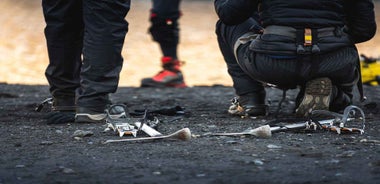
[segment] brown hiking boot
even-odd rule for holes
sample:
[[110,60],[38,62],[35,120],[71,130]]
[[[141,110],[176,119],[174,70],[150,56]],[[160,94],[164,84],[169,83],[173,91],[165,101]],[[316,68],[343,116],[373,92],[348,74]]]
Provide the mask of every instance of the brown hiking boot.
[[328,78],[316,78],[318,79],[311,80],[306,83],[304,93],[302,99],[302,100],[296,110],[296,115],[300,117],[305,117],[309,116],[310,112],[314,110],[329,110],[329,106],[331,98],[332,92],[332,84],[330,79]]

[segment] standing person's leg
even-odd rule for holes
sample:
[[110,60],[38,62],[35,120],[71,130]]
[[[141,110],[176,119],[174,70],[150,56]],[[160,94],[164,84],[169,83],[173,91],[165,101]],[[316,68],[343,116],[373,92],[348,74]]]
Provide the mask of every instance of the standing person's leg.
[[49,64],[46,69],[45,74],[50,86],[50,92],[53,97],[53,110],[62,111],[75,111],[75,91],[79,86],[79,76],[81,65],[81,58],[83,42],[83,22],[81,18],[82,16],[82,1],[74,0],[58,0],[52,1],[46,0],[42,0],[42,4],[43,12],[46,24],[45,31],[49,60]]
[[72,0],[58,0],[54,1],[42,0],[42,7],[46,25],[45,30],[45,35],[49,60],[49,64],[44,72],[49,84],[49,90],[53,98],[53,102],[51,112],[48,112],[44,117],[47,124],[60,124],[74,121],[75,111],[75,92],[79,85],[79,76],[81,65],[81,60],[83,33],[83,22],[81,18],[82,14],[82,1]]
[[152,0],[152,7],[150,16],[151,26],[149,30],[152,35],[154,41],[158,43],[161,49],[162,53],[164,57],[171,57],[174,59],[178,59],[177,53],[177,49],[179,42],[179,23],[178,21],[181,15],[180,6],[181,0]]
[[130,0],[115,0],[105,1],[83,0],[83,18],[85,26],[84,33],[83,64],[80,75],[81,76],[80,87],[77,93],[77,106],[76,122],[89,122],[94,121],[96,122],[103,121],[106,115],[105,110],[110,103],[107,95],[116,92],[118,85],[120,72],[122,68],[123,58],[121,54],[126,34],[128,31],[128,22],[124,19],[130,8]]
[[181,63],[178,59],[178,55],[177,51],[179,42],[179,23],[178,21],[181,15],[180,6],[181,0],[152,0],[152,8],[150,14],[150,19],[151,25],[149,31],[152,36],[153,40],[159,44],[163,57],[161,58],[161,62],[163,70],[151,78],[146,78],[142,80],[141,87],[186,87],[180,67]]
[[251,31],[250,29],[256,22],[252,19],[251,19],[241,24],[236,26],[230,26],[226,25],[219,21],[217,23],[216,27],[216,31],[219,47],[221,51],[228,68],[228,72],[231,77],[233,81],[233,85],[235,92],[239,97],[239,102],[242,107],[246,113],[252,116],[265,115],[267,108],[265,104],[265,90],[262,83],[255,80],[245,73],[240,66],[237,61],[234,54],[234,46],[236,42],[240,37],[246,33]]

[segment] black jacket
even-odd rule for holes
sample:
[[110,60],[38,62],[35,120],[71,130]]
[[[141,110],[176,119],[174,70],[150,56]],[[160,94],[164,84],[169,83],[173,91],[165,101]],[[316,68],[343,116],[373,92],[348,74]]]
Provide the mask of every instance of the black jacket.
[[277,25],[288,26],[296,28],[306,28],[341,27],[345,26],[349,29],[345,30],[349,35],[353,43],[358,43],[366,41],[370,39],[375,35],[376,29],[374,6],[372,0],[288,0],[263,0],[261,4],[259,0],[215,0],[214,3],[216,11],[221,21],[228,25],[233,25],[241,23],[250,17],[251,17],[252,13],[258,10],[263,28],[269,25]]

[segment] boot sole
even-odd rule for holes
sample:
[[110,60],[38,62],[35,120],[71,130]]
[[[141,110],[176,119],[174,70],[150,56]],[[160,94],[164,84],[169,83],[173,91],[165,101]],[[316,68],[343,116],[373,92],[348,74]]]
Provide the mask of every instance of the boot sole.
[[332,91],[332,84],[330,79],[328,78],[317,78],[306,83],[305,92],[304,96],[299,106],[296,110],[296,116],[302,117],[306,117],[309,116],[310,112],[313,110],[329,110],[330,98]]
[[182,81],[174,82],[161,83],[150,79],[148,80],[142,80],[141,85],[141,87],[150,87],[163,88],[167,87],[180,88],[184,88],[188,86]]
[[104,123],[107,116],[107,114],[93,114],[81,113],[77,113],[75,117],[75,123]]

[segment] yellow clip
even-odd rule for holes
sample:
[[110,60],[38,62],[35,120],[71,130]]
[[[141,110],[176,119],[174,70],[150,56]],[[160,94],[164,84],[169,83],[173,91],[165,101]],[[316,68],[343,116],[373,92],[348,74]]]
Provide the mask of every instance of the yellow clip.
[[310,28],[305,28],[304,35],[304,46],[311,46],[312,44],[312,33]]

